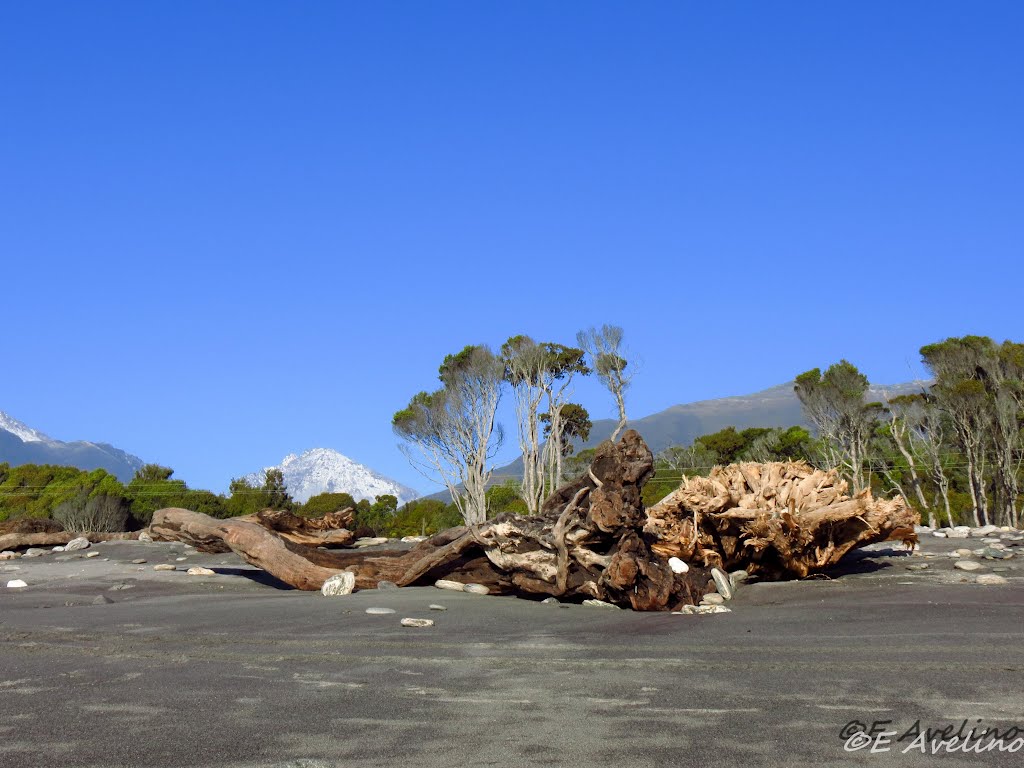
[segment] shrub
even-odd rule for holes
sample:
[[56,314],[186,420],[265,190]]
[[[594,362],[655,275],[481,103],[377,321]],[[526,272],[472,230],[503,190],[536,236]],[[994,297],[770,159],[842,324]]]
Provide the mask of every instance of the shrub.
[[98,495],[91,498],[84,494],[79,495],[58,505],[53,514],[54,519],[63,525],[66,531],[73,533],[106,532],[124,531],[128,518],[127,505],[124,499],[116,496]]

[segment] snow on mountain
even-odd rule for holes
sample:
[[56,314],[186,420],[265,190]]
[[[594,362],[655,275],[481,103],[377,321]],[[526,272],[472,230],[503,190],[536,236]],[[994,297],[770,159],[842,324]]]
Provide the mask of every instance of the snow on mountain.
[[144,463],[140,458],[108,444],[83,441],[66,442],[54,439],[0,411],[0,463],[7,463],[13,466],[24,464],[49,464],[76,467],[83,470],[105,469],[126,484]]
[[356,500],[366,499],[372,502],[379,495],[389,494],[397,497],[400,505],[416,498],[419,494],[414,490],[386,477],[332,449],[314,448],[299,455],[291,454],[285,457],[280,465],[263,469],[245,476],[245,480],[252,485],[261,486],[265,481],[267,471],[271,469],[281,469],[287,490],[295,500],[303,503],[313,496],[322,493],[348,493]]
[[0,410],[0,429],[8,432],[14,435],[26,443],[35,442],[53,443],[54,441],[43,433],[31,428]]

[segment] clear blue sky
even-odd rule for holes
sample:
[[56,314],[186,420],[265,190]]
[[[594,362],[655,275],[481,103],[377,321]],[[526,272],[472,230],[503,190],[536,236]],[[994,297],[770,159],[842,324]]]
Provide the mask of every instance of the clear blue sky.
[[[692,400],[752,392],[846,356],[879,383],[921,376],[917,350],[924,343],[967,332],[1024,340],[1020,299],[1024,234],[1024,4],[1017,2],[428,2],[6,2],[0,4],[0,310],[5,343],[0,370],[0,409],[58,438],[102,440],[171,467],[193,486],[224,490],[230,478],[314,446],[328,446],[426,491],[395,446],[389,418],[416,390],[433,387],[440,358],[470,342],[497,345],[515,332],[567,343],[586,324],[617,322],[642,363],[628,407],[634,417]],[[611,401],[586,385],[577,394],[596,418],[612,415]]]

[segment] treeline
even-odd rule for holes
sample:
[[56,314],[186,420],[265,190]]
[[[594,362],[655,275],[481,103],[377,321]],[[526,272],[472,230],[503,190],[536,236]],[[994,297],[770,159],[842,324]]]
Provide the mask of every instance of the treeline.
[[[172,469],[154,464],[144,466],[127,485],[102,469],[84,471],[73,467],[28,464],[14,467],[0,462],[0,522],[28,518],[51,518],[63,524],[67,530],[96,531],[136,530],[147,526],[156,510],[169,507],[185,508],[221,519],[257,513],[264,509],[285,509],[304,516],[318,516],[349,508],[354,510],[357,535],[398,537],[410,535],[429,535],[461,523],[457,506],[432,499],[415,500],[401,506],[394,495],[380,495],[374,501],[354,499],[349,493],[325,493],[312,497],[305,504],[294,501],[287,491],[279,470],[270,470],[263,485],[252,485],[243,480],[232,480],[227,496],[188,487],[185,482],[174,478]],[[505,485],[489,488],[488,493],[493,510],[519,512],[525,509],[515,487]]]

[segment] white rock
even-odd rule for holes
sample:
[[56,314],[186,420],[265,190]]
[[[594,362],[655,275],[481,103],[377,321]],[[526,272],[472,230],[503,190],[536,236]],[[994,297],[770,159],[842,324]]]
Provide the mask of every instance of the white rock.
[[463,591],[465,592],[480,595],[486,595],[490,593],[489,588],[484,585],[475,583],[464,584]]
[[701,602],[710,605],[719,605],[724,603],[725,598],[721,594],[713,593],[708,593],[703,596]]
[[91,545],[90,541],[85,537],[77,537],[67,543],[64,548],[65,551],[74,551],[88,549]]
[[442,579],[435,582],[434,587],[441,589],[455,591],[464,591],[464,584],[455,581]]
[[153,543],[154,539],[150,533],[146,531],[142,531],[139,535],[138,540],[139,542],[148,543]]
[[585,606],[609,609],[621,610],[620,607],[608,602],[596,599],[587,599],[581,603]]
[[20,556],[16,552],[8,550],[6,551],[0,552],[0,560],[11,560],[16,559]]
[[972,529],[969,529],[972,537],[983,537],[988,536],[1000,529],[997,526],[991,524]]
[[446,611],[447,609],[445,606],[437,604],[431,604],[427,607],[432,611]]
[[1006,578],[997,574],[981,574],[975,577],[976,583],[986,585],[998,585],[1007,584],[1008,582]]
[[158,564],[153,567],[153,571],[176,571],[176,566],[169,564]]
[[973,561],[961,560],[954,563],[954,568],[965,571],[974,571],[982,569],[983,567],[980,563]]
[[396,613],[395,609],[383,607],[369,607],[364,612],[370,615],[388,615]]
[[737,570],[729,573],[729,579],[734,589],[741,584],[745,582],[749,579],[749,573],[745,570]]
[[704,615],[731,612],[731,609],[723,605],[689,605],[683,606],[680,611],[673,612],[673,615]]
[[355,573],[349,571],[345,571],[334,575],[327,579],[322,586],[321,591],[323,595],[328,597],[349,595],[354,591],[356,578]]
[[94,558],[99,556],[101,554],[97,551],[91,551],[87,553],[86,553],[85,557],[88,558]]
[[6,585],[8,589],[24,588],[28,586],[26,582],[20,579],[8,581]]
[[955,530],[955,529],[947,532],[947,538],[967,538],[969,535],[969,531]]
[[970,526],[964,525],[959,525],[952,528],[953,531],[964,532],[968,533],[972,530]]
[[426,540],[428,538],[424,536],[406,536],[401,538],[401,542],[406,543],[418,543]]
[[733,595],[733,588],[729,576],[723,570],[716,568],[712,568],[711,574],[719,593],[725,600],[731,599]]
[[187,575],[200,576],[211,576],[216,575],[216,572],[211,569],[203,567],[192,567],[187,570]]
[[426,628],[434,625],[434,621],[429,619],[417,618],[403,618],[400,623],[403,627],[422,628]]
[[64,546],[61,546],[57,545],[59,546],[55,546],[50,550],[53,552],[62,552],[66,551]]
[[677,557],[669,557],[668,563],[673,572],[678,574],[688,572],[689,568],[688,564],[679,558]]
[[361,548],[364,547],[376,546],[387,543],[389,539],[386,537],[365,537],[356,540],[352,546]]
[[946,538],[948,534],[944,531],[935,531],[931,534],[935,537],[942,538]]

